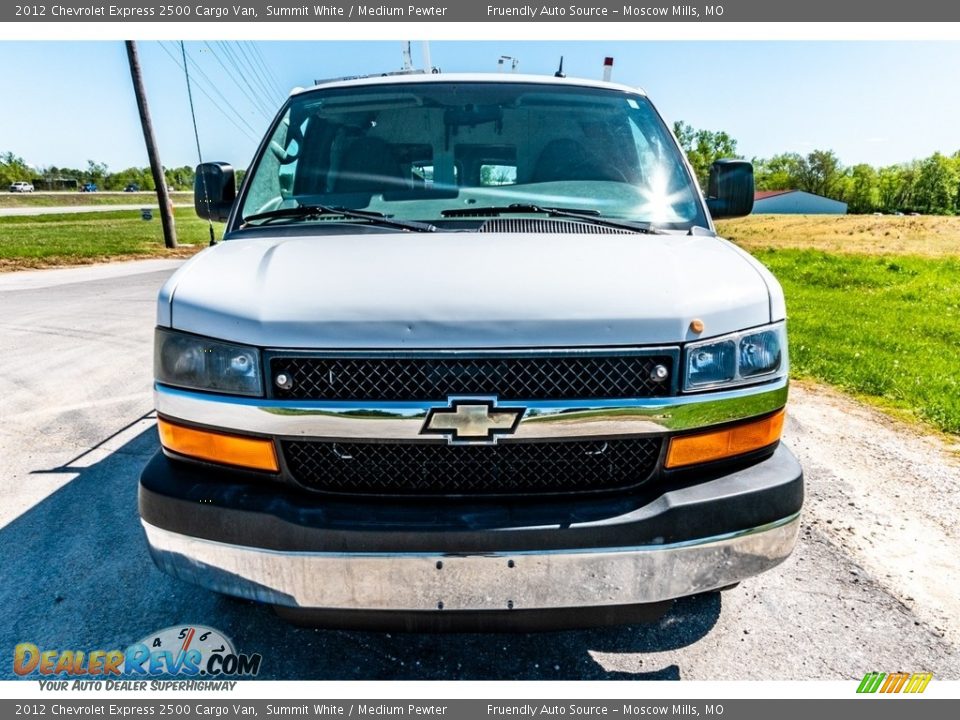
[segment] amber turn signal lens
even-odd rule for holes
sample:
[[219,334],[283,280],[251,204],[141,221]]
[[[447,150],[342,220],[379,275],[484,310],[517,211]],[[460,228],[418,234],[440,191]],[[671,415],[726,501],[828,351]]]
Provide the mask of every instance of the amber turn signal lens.
[[728,458],[772,445],[781,437],[785,411],[782,409],[761,420],[725,428],[717,431],[672,438],[670,444],[665,465],[668,469]]
[[157,420],[161,443],[164,448],[182,455],[216,463],[272,472],[278,472],[279,468],[274,443],[269,440],[235,436],[186,427],[169,422],[161,418]]

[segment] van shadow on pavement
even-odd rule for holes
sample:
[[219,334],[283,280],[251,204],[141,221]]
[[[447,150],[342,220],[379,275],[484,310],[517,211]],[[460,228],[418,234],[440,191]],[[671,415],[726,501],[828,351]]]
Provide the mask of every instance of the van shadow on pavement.
[[28,641],[44,649],[122,649],[152,632],[174,625],[199,624],[216,628],[232,639],[239,652],[263,654],[260,679],[680,679],[683,670],[674,664],[663,667],[644,654],[677,649],[701,640],[716,625],[722,605],[717,593],[678,600],[665,616],[651,624],[528,634],[413,634],[301,629],[281,621],[268,607],[211,593],[166,576],[154,567],[148,553],[137,510],[138,473],[159,446],[152,426],[101,461],[84,468],[53,468],[36,472],[77,472],[77,477],[0,530],[0,604],[8,621],[0,626],[0,678],[15,679],[12,661],[14,645]]

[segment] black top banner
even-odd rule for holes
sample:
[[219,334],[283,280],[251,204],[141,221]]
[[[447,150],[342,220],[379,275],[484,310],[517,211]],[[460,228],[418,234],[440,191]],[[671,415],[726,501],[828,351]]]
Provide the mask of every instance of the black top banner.
[[554,3],[472,0],[419,0],[390,3],[361,3],[324,0],[315,3],[254,0],[234,2],[167,0],[64,0],[60,2],[21,3],[0,6],[0,22],[418,22],[788,22],[950,22],[960,20],[960,3],[948,3],[941,0],[867,0],[840,2],[833,0],[805,0],[801,3],[764,0],[731,0],[672,4],[655,0],[634,0],[629,2],[605,0]]

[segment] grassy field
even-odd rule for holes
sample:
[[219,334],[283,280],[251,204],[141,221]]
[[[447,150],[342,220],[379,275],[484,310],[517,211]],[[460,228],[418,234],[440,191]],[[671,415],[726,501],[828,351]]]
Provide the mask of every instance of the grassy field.
[[816,378],[858,395],[870,397],[884,406],[903,410],[945,432],[960,433],[960,258],[928,258],[913,256],[854,256],[793,249],[758,251],[754,253],[781,281],[787,298],[792,365],[796,375]]
[[960,256],[960,216],[890,216],[854,215],[841,216],[819,215],[756,215],[740,219],[717,222],[719,233],[751,251],[769,249],[815,249],[830,253],[883,255],[888,254],[906,254],[930,257]]
[[960,433],[960,218],[904,217],[759,216],[722,223],[721,232],[752,252],[773,271],[783,285],[787,300],[793,375],[827,382],[883,407],[906,414],[946,433]]
[[189,255],[208,245],[209,235],[206,222],[198,218],[191,209],[176,209],[175,214],[179,243],[190,246],[171,251],[164,248],[161,223],[157,214],[152,221],[143,221],[138,211],[129,211],[47,215],[23,217],[0,217],[0,271],[89,263],[108,260],[142,257],[172,257]]
[[[0,208],[25,207],[45,207],[74,206],[143,204],[157,206],[156,192],[140,192],[136,193],[112,192],[80,193],[76,192],[40,193],[0,193]],[[172,199],[175,204],[193,203],[193,192],[172,192]]]

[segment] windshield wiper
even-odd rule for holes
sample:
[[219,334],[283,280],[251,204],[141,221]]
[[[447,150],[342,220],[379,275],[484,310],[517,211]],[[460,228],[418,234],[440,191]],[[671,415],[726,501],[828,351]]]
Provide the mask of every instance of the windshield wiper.
[[396,220],[378,212],[371,212],[336,206],[314,205],[301,205],[294,207],[277,209],[251,215],[243,218],[244,225],[257,221],[264,221],[260,224],[266,224],[277,219],[299,219],[308,220],[314,218],[333,216],[365,220],[373,224],[388,227],[417,232],[434,232],[438,229],[432,224],[413,221]]
[[503,214],[544,214],[554,217],[571,218],[598,225],[649,234],[661,234],[662,231],[655,229],[651,223],[639,222],[619,221],[601,217],[599,211],[582,209],[551,207],[546,207],[530,204],[512,204],[508,206],[473,207],[445,210],[440,213],[444,217],[496,217]]

